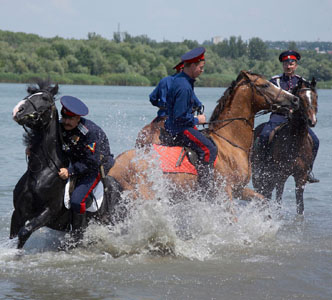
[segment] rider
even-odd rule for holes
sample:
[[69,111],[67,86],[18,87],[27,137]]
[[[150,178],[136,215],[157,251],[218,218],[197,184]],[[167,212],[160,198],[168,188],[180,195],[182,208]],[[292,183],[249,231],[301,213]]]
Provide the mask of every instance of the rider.
[[184,63],[184,68],[183,72],[174,77],[174,80],[167,96],[167,111],[168,117],[165,123],[165,128],[172,137],[181,143],[181,145],[189,147],[197,152],[199,161],[198,165],[199,181],[201,187],[207,189],[210,182],[213,183],[213,164],[217,155],[217,149],[213,142],[196,129],[196,125],[206,123],[206,116],[202,114],[195,116],[193,114],[193,108],[195,104],[194,95],[194,84],[195,80],[203,71],[205,63],[204,55],[205,51],[205,47],[198,47],[184,54],[181,58]]
[[72,230],[78,230],[86,225],[85,222],[86,202],[93,189],[101,179],[101,177],[108,173],[114,162],[113,156],[110,151],[109,141],[104,131],[92,121],[82,117],[88,114],[88,108],[80,99],[70,96],[63,96],[60,100],[62,106],[61,113],[62,117],[61,122],[63,141],[63,147],[66,154],[69,159],[70,163],[68,168],[60,168],[59,175],[64,181],[70,177],[75,176],[76,179],[75,188],[71,195],[70,201],[73,214],[72,225]]
[[[156,87],[149,96],[150,101],[153,106],[157,106],[159,109],[157,113],[157,117],[151,122],[158,122],[167,116],[167,111],[166,102],[167,94],[173,81],[175,76],[183,71],[184,65],[182,61],[172,68],[176,70],[176,71],[177,72],[172,75],[162,78]],[[195,107],[196,107],[201,110],[202,106],[202,105],[198,98],[197,98],[195,94],[193,94],[193,95],[195,102]]]
[[[295,87],[299,80],[300,80],[301,76],[295,74],[298,65],[297,62],[302,58],[298,52],[292,50],[288,50],[281,53],[278,60],[282,63],[284,73],[276,76],[272,77],[270,81],[277,86],[287,91],[291,91]],[[268,149],[268,142],[270,133],[279,125],[288,121],[286,113],[279,111],[271,114],[270,119],[265,125],[259,136],[260,145],[261,145],[263,149]],[[311,170],[318,151],[319,145],[319,139],[309,127],[308,129],[309,133],[312,138],[313,142],[313,160]],[[307,178],[308,183],[312,183],[319,182],[319,180],[315,178],[310,171]]]

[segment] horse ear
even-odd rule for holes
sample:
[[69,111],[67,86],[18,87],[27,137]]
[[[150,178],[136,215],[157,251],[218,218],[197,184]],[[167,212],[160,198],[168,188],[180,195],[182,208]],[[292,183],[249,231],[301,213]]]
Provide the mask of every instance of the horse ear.
[[57,83],[50,91],[50,92],[53,96],[57,94],[59,89],[59,87]]
[[247,73],[245,70],[241,70],[236,79],[236,82],[240,81],[243,77],[244,77],[248,78]]
[[316,81],[315,77],[313,77],[311,82],[311,86],[314,87],[315,87],[317,82]]

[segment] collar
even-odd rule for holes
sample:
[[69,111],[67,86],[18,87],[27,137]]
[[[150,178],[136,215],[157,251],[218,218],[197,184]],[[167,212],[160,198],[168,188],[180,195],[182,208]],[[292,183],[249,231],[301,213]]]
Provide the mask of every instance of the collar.
[[298,75],[295,74],[291,76],[289,76],[284,73],[283,72],[283,77],[288,80],[289,80],[296,77]]
[[196,80],[192,78],[187,74],[184,72],[182,72],[177,76],[182,77],[183,77],[187,79],[192,86],[193,86],[193,85]]

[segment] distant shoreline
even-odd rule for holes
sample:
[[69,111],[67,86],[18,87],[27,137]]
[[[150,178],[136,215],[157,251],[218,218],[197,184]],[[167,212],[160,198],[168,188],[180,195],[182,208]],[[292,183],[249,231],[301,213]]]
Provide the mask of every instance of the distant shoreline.
[[228,87],[237,77],[241,70],[248,70],[263,75],[268,79],[275,75],[282,73],[282,67],[278,58],[282,49],[291,49],[300,51],[301,56],[296,73],[309,80],[315,77],[318,89],[332,89],[332,42],[293,42],[289,41],[269,42],[254,37],[247,41],[242,40],[241,36],[237,37],[233,36],[216,42],[206,41],[200,44],[196,41],[188,40],[181,42],[157,42],[144,35],[135,37],[128,34],[122,37],[115,34],[111,40],[94,33],[89,33],[87,39],[65,39],[60,37],[44,38],[34,34],[20,33],[0,30],[0,82],[25,83],[33,82],[36,77],[44,79],[50,78],[54,82],[62,84],[97,85],[126,86],[156,86],[161,79],[174,73],[174,66],[178,64],[182,54],[196,47],[204,46],[206,50],[206,61],[204,72],[194,84],[198,87]]
[[[143,80],[140,79],[136,81],[126,78],[125,74],[116,74],[112,80],[106,80],[102,77],[94,76],[86,74],[64,74],[64,76],[60,76],[56,74],[52,76],[48,74],[41,74],[25,73],[27,74],[0,73],[0,83],[17,83],[28,84],[35,83],[38,78],[43,79],[50,79],[51,82],[60,84],[73,85],[88,85],[111,86],[137,86],[153,87],[154,85],[150,83],[147,79]],[[231,81],[227,82],[222,82],[219,77],[209,76],[209,80],[205,82],[201,80],[197,82],[196,87],[202,87],[213,88],[215,87],[226,88],[230,85]],[[332,89],[332,80],[327,82],[317,82],[317,89]],[[206,75],[202,75],[203,80]],[[207,85],[208,82],[213,84]],[[235,80],[236,78],[232,79]]]

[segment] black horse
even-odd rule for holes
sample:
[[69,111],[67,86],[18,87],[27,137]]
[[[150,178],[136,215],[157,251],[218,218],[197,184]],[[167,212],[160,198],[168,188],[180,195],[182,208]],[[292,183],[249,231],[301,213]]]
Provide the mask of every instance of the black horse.
[[282,125],[274,132],[274,136],[269,143],[268,149],[259,149],[258,137],[265,123],[258,126],[255,130],[254,141],[255,139],[252,155],[252,179],[253,185],[256,191],[264,195],[267,199],[271,199],[273,190],[276,188],[276,200],[280,206],[285,183],[289,176],[293,176],[296,184],[296,201],[298,214],[303,214],[304,210],[303,195],[305,185],[307,181],[308,174],[311,170],[313,162],[313,158],[312,147],[313,143],[308,131],[308,126],[313,127],[316,125],[317,121],[316,117],[318,96],[315,87],[317,81],[313,78],[311,83],[304,80],[300,80],[292,92],[300,98],[300,108],[291,114],[288,122]]
[[[13,117],[16,122],[24,127],[26,131],[26,138],[28,147],[29,157],[27,170],[16,185],[13,193],[14,211],[12,215],[10,233],[10,238],[14,238],[18,236],[18,248],[22,248],[32,233],[42,227],[46,226],[55,230],[66,231],[70,230],[71,211],[67,209],[64,204],[64,193],[66,181],[62,180],[58,175],[60,168],[68,166],[68,162],[62,150],[61,128],[59,122],[58,112],[55,105],[55,96],[58,91],[58,85],[52,85],[45,81],[40,81],[37,86],[30,86],[27,90],[29,95],[16,105],[13,112]],[[106,199],[96,213],[87,213],[87,222],[92,218],[105,223],[111,222],[111,215],[114,211],[115,207],[114,203],[111,203],[113,186],[114,182],[107,177],[105,181],[108,191]]]

